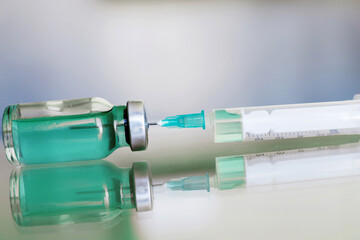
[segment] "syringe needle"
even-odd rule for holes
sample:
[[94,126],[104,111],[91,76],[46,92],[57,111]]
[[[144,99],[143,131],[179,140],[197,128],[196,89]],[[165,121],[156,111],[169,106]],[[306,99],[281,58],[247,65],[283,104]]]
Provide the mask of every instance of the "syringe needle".
[[158,125],[158,123],[156,122],[151,122],[147,124],[150,126],[151,125]]
[[162,127],[175,128],[196,128],[201,127],[205,130],[205,115],[203,110],[199,113],[191,114],[187,114],[172,116],[167,117],[157,123],[158,125]]

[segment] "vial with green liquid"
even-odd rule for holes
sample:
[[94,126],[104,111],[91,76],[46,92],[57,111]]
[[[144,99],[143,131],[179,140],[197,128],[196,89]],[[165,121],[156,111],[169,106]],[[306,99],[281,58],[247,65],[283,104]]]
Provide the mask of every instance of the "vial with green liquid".
[[94,162],[83,162],[72,164],[51,165],[36,167],[24,167],[15,169],[10,178],[10,199],[12,215],[16,223],[21,226],[60,225],[76,223],[99,222],[108,222],[114,220],[126,209],[135,209],[139,212],[152,210],[153,197],[151,173],[147,162],[135,162],[131,168],[120,168],[106,161],[96,161]]
[[7,158],[11,163],[24,165],[29,164],[36,164],[86,160],[100,159],[104,158],[110,154],[116,149],[122,147],[129,146],[133,151],[137,151],[146,149],[148,142],[148,125],[144,106],[142,101],[129,101],[126,106],[114,106],[104,99],[96,97],[79,99],[52,101],[11,105],[6,108],[3,115],[2,130],[3,141]]

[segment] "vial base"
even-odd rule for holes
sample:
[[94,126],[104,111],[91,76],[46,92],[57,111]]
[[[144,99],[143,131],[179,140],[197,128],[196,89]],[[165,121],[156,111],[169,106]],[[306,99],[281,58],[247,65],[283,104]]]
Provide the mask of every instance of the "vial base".
[[17,119],[18,115],[18,112],[16,111],[17,107],[17,105],[11,105],[6,108],[3,115],[2,124],[2,135],[5,152],[7,158],[9,162],[15,165],[20,165],[19,159],[16,155],[14,147],[12,132],[12,120]]

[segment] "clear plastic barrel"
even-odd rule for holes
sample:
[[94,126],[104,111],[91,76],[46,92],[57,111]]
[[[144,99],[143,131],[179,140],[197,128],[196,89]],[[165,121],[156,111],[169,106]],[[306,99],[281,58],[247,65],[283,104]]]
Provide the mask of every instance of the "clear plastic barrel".
[[355,97],[354,100],[333,102],[315,103],[284,105],[253,107],[223,109],[215,110],[210,114],[210,121],[214,128],[215,138],[215,142],[224,142],[247,141],[275,139],[281,139],[311,137],[338,135],[351,135],[360,134],[360,99]]

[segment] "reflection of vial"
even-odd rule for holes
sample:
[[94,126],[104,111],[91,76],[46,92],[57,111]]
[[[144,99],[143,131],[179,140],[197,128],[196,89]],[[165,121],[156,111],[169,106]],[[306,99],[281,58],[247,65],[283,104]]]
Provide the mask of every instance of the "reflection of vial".
[[137,211],[146,211],[152,209],[152,194],[151,175],[147,163],[143,162],[136,162],[131,169],[121,169],[110,163],[105,161],[99,161],[91,164],[78,164],[69,166],[51,167],[27,168],[18,169],[13,172],[10,179],[10,196],[11,208],[14,219],[20,226],[48,225],[72,223],[91,222],[104,222],[112,220],[116,217],[125,209],[129,209],[136,208]]
[[144,107],[142,101],[129,101],[127,106],[114,106],[102,98],[83,98],[85,99],[66,100],[12,105],[7,107],[4,112],[3,119],[3,140],[7,157],[9,161],[15,164],[35,164],[44,163],[100,159],[107,156],[119,147],[128,146],[134,151],[143,150],[147,148],[147,134],[148,126]]

